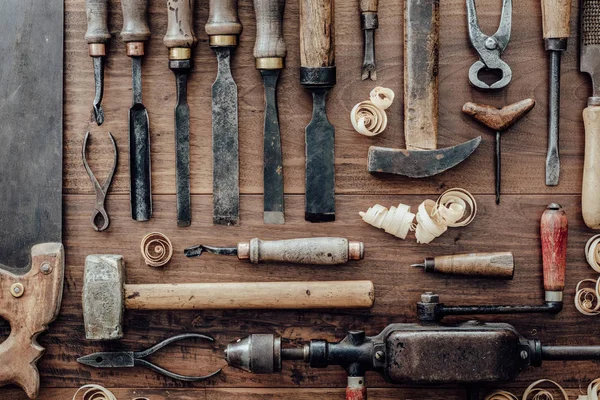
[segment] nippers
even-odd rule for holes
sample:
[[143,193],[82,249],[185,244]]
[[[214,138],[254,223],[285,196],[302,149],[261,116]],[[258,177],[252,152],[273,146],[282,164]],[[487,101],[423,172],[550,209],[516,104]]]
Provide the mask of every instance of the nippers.
[[108,215],[105,208],[105,200],[115,172],[117,167],[118,157],[118,152],[115,140],[110,131],[108,134],[112,144],[114,152],[114,161],[109,173],[102,186],[100,184],[91,170],[87,161],[86,150],[88,139],[91,132],[87,132],[84,139],[82,149],[82,156],[83,164],[93,186],[96,197],[95,204],[95,208],[90,219],[92,227],[99,232],[106,230],[110,223]]
[[[466,0],[469,37],[473,46],[479,54],[480,60],[476,61],[471,67],[469,71],[469,79],[471,84],[476,87],[484,90],[493,89],[500,89],[506,86],[510,83],[512,77],[512,73],[511,69],[500,57],[503,52],[509,43],[511,30],[512,0],[503,0],[503,4],[500,23],[498,30],[491,36],[484,34],[479,27],[474,0]],[[501,73],[501,78],[492,84],[488,84],[482,81],[478,75],[481,70],[499,70]]]

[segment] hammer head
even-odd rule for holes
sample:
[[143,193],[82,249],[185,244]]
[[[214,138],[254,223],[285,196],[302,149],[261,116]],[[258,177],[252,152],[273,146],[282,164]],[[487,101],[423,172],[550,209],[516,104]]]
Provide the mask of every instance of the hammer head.
[[372,173],[387,173],[407,176],[413,178],[420,178],[432,176],[445,171],[455,166],[463,161],[471,155],[481,142],[481,136],[480,136],[464,143],[450,147],[434,150],[419,150],[397,149],[387,148],[375,146],[370,146],[368,154],[368,171]]
[[90,255],[86,257],[82,301],[86,340],[109,340],[123,338],[122,323],[124,308],[124,276],[123,257],[119,255]]

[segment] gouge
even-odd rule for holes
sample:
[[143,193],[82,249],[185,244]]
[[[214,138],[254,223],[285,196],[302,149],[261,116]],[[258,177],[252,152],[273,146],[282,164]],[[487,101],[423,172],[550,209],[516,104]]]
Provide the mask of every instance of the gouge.
[[277,82],[281,71],[284,67],[284,59],[287,53],[282,31],[283,17],[285,4],[285,0],[254,0],[254,5],[257,29],[256,40],[254,48],[254,56],[256,60],[256,67],[260,72],[263,78],[265,93],[264,135],[264,224],[285,224],[284,211],[284,198],[283,167],[279,121],[277,103]]
[[512,252],[498,252],[494,253],[476,253],[431,257],[425,258],[423,263],[419,264],[413,264],[412,267],[419,267],[423,268],[425,272],[435,272],[445,274],[484,278],[503,279],[509,280],[513,278],[514,272],[514,260]]
[[232,77],[230,65],[232,50],[237,46],[238,38],[242,31],[242,27],[237,14],[238,0],[209,0],[209,15],[205,30],[209,37],[209,44],[217,56],[218,64],[218,71],[216,79],[212,86],[212,141],[213,163],[213,223],[220,225],[237,225],[239,221],[239,161],[238,138],[238,110],[237,87]]
[[168,27],[164,40],[164,44],[169,50],[169,67],[174,73],[176,82],[177,102],[175,109],[175,138],[176,172],[177,218],[177,226],[184,227],[191,225],[190,174],[189,136],[190,132],[190,112],[187,100],[187,83],[188,75],[193,67],[192,54],[192,48],[196,46],[197,40],[194,30],[194,8],[195,0],[167,0]]
[[89,47],[89,56],[93,58],[95,85],[95,97],[93,101],[93,113],[94,119],[99,126],[104,122],[104,113],[101,104],[103,96],[104,80],[104,58],[106,55],[106,44],[111,36],[107,26],[107,10],[108,0],[86,0],[87,29],[85,37]]
[[241,242],[235,247],[218,247],[198,245],[187,248],[184,252],[187,257],[199,257],[204,250],[214,254],[236,256],[241,260],[247,260],[255,264],[266,262],[281,262],[303,264],[330,265],[344,264],[351,260],[360,260],[364,258],[364,243],[356,241],[350,241],[344,238],[325,237],[267,241],[255,238],[247,242]]
[[328,90],[336,84],[335,52],[334,45],[334,0],[300,0],[300,53],[301,57],[300,84],[312,92],[313,102],[312,118],[305,131],[306,179],[305,210],[305,220],[312,222],[335,221],[334,139],[334,128],[327,118],[326,109],[326,97]]
[[567,49],[567,40],[570,35],[570,26],[571,0],[541,0],[543,31],[543,36],[546,50],[550,52],[549,106],[548,145],[546,164],[546,185],[551,186],[558,185],[560,172],[559,151],[559,125],[560,103],[560,76],[561,54]]
[[361,26],[364,33],[364,55],[361,78],[364,80],[368,79],[376,80],[375,44],[374,41],[375,31],[378,27],[378,0],[360,0]]
[[122,39],[126,44],[126,54],[132,59],[132,74],[133,100],[129,113],[130,184],[130,195],[132,218],[138,221],[144,221],[149,220],[152,214],[151,181],[150,146],[149,120],[147,111],[142,102],[142,57],[144,53],[144,42],[150,38],[150,32],[147,21],[147,14],[148,0],[122,0],[123,22],[123,28],[121,32]]

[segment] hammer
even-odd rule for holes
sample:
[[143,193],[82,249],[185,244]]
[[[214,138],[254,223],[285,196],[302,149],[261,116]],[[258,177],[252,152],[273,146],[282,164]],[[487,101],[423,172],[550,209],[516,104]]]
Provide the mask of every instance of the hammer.
[[457,165],[471,155],[481,142],[481,136],[451,147],[437,149],[438,123],[438,78],[439,18],[439,0],[406,1],[405,0],[405,20],[404,95],[404,109],[405,119],[404,128],[406,149],[396,149],[374,146],[370,146],[368,154],[368,171],[372,173],[390,173],[416,178],[433,176]]
[[265,309],[313,309],[336,308],[369,308],[373,306],[374,298],[374,287],[372,281],[282,282],[240,282],[218,283],[166,284],[125,284],[124,263],[122,255],[89,255],[85,261],[84,282],[82,304],[86,337],[90,340],[107,340],[123,338],[122,323],[124,309],[153,310]]

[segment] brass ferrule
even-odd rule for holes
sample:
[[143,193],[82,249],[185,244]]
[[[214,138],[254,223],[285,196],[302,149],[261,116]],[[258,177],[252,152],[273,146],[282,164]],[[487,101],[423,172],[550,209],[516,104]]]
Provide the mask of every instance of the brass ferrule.
[[250,243],[248,242],[240,242],[237,247],[238,253],[238,259],[243,260],[248,260],[250,257]]
[[191,48],[188,48],[178,47],[176,48],[170,48],[169,51],[169,59],[172,60],[187,60],[191,58]]
[[215,35],[209,37],[209,45],[213,47],[232,47],[237,46],[237,39],[238,39],[236,35]]
[[348,244],[348,254],[349,260],[362,260],[364,257],[364,244],[363,242],[355,241],[349,241]]
[[127,43],[126,44],[126,52],[127,56],[132,57],[136,57],[143,56],[144,54],[144,42],[129,42]]
[[256,69],[272,70],[283,69],[284,67],[284,62],[283,58],[277,57],[266,57],[264,58],[256,58]]
[[94,57],[102,57],[106,55],[106,45],[103,43],[90,43],[89,46],[89,56]]

